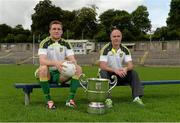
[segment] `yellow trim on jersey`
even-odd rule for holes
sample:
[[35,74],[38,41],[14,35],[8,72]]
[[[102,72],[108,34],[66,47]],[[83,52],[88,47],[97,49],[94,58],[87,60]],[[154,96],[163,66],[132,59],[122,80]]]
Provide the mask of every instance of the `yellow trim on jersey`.
[[[43,48],[44,44],[50,40],[51,39],[50,35],[49,37],[47,37],[43,40],[41,42],[39,46],[41,48]],[[68,41],[62,38],[61,37],[61,41],[64,41],[66,44],[67,42],[70,47],[70,49],[73,49],[71,43]],[[53,44],[50,45],[55,46],[59,45],[60,44],[53,43]]]
[[103,55],[103,53],[106,47],[107,48],[109,46],[110,42],[106,44],[100,51],[100,55]]
[[49,46],[57,46],[61,45],[57,42],[58,43],[54,43]]
[[122,46],[123,47],[128,50],[129,54],[130,56],[131,54],[131,53],[129,49],[123,44],[121,44]]
[[50,40],[50,36],[41,41],[40,46],[38,47],[43,48],[43,46],[46,42]]
[[68,43],[71,49],[72,49],[72,46],[70,42],[62,38],[63,41]]
[[113,48],[111,50],[113,54],[116,54],[117,52],[117,50]]

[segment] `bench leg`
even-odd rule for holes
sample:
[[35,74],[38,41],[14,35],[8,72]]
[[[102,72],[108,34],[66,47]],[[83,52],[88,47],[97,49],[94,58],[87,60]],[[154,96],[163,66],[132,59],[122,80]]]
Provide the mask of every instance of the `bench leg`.
[[24,93],[24,102],[25,106],[29,105],[30,103],[30,93],[32,92],[33,88],[25,88],[23,89]]
[[24,102],[25,106],[29,105],[30,101],[30,93],[24,93]]

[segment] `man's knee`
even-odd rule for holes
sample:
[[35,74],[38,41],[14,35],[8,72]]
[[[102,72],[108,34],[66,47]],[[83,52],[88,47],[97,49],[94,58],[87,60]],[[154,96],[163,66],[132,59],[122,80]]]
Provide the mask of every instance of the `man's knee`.
[[103,78],[110,78],[108,76],[108,72],[103,70],[100,70],[99,73],[100,77]]
[[72,78],[68,78],[66,77],[62,76],[59,78],[60,82],[60,83],[64,83],[70,80]]
[[131,71],[132,76],[137,77],[138,75],[138,73],[134,70]]
[[82,73],[82,69],[78,64],[76,67],[76,71],[75,75],[80,76]]
[[39,67],[39,73],[38,71],[40,77],[41,76],[47,75],[48,71],[48,67],[44,65]]

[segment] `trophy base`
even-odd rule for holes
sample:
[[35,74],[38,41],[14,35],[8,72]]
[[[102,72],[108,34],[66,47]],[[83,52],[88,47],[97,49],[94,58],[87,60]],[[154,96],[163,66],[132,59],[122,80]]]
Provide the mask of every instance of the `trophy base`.
[[105,112],[105,107],[104,103],[100,102],[91,102],[88,106],[87,111],[88,113],[95,114],[104,114]]

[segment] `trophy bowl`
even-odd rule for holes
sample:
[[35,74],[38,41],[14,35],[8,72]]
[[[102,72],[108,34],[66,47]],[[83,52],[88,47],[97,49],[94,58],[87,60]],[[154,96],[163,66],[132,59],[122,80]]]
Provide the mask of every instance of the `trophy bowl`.
[[109,84],[110,83],[111,83],[109,79],[97,78],[90,78],[84,79],[85,75],[82,75],[80,78],[80,85],[85,89],[87,96],[87,98],[89,102],[87,110],[88,113],[97,114],[104,114],[105,112],[106,107],[104,103],[107,97],[107,96],[111,89],[115,87],[117,83],[117,79],[116,76],[113,76],[114,80],[113,84],[114,84],[111,88]]

